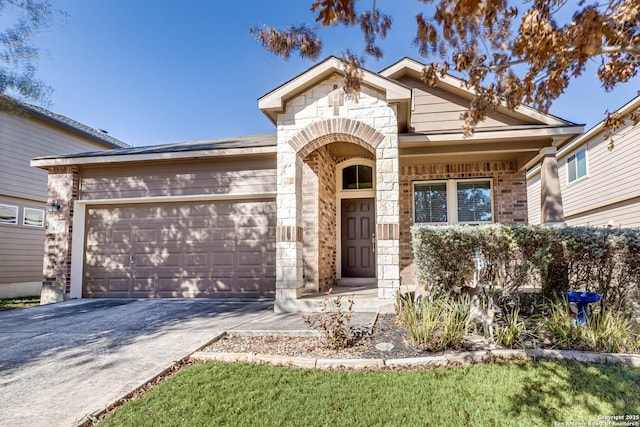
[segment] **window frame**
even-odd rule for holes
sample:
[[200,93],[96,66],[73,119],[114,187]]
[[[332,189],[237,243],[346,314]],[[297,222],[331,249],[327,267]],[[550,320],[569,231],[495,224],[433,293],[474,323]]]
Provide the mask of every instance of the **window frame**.
[[[589,171],[588,160],[587,147],[583,147],[570,154],[572,155],[567,156],[566,165],[566,169],[567,183],[572,184],[582,180],[589,176]],[[583,176],[578,176],[578,154],[584,151],[584,168],[585,172]],[[570,177],[570,171],[572,167],[571,159],[574,159],[574,170],[576,178],[572,180]]]
[[0,220],[0,225],[18,225],[19,210],[18,206],[1,203],[0,202],[0,207],[14,208],[15,212],[15,218],[14,222],[7,222]]
[[[44,209],[34,208],[28,207],[24,207],[23,210],[23,214],[22,225],[28,227],[40,228],[44,228],[44,226],[46,221],[45,214],[46,216]],[[40,212],[42,217],[42,221],[39,225],[35,224],[28,224],[26,223],[27,217],[27,210],[35,211]]]
[[[412,203],[412,224],[435,225],[452,225],[456,224],[465,225],[475,225],[495,223],[495,211],[494,207],[495,201],[493,178],[468,178],[446,179],[422,180],[412,181],[412,189],[411,193]],[[491,196],[491,221],[483,221],[463,222],[459,221],[458,216],[457,185],[458,182],[473,183],[484,183],[488,182]],[[425,184],[442,183],[445,182],[445,186],[447,205],[447,222],[416,222],[416,210],[415,185]]]

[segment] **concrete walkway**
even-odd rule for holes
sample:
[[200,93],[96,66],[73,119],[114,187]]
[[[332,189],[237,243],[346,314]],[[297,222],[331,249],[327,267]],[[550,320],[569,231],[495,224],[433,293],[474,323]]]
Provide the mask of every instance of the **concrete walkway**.
[[[273,314],[273,301],[183,300],[105,300],[79,300],[0,313],[0,426],[73,426],[84,420],[86,416],[101,410],[162,372],[176,361],[183,359],[227,330],[240,334],[274,333],[303,335],[311,333],[298,314]],[[355,324],[372,324],[375,320],[375,313],[359,313],[353,319]]]

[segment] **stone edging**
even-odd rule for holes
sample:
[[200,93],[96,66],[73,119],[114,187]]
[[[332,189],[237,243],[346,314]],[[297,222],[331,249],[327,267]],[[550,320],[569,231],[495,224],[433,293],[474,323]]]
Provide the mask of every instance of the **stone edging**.
[[445,354],[423,357],[396,359],[337,359],[298,357],[249,353],[231,353],[199,351],[192,353],[191,358],[200,361],[238,362],[323,370],[340,369],[358,370],[363,369],[424,368],[463,366],[513,360],[559,360],[574,361],[584,363],[636,367],[640,367],[640,355],[630,354],[588,352],[566,350],[547,350],[539,349],[517,350],[504,349],[506,350],[492,350]]

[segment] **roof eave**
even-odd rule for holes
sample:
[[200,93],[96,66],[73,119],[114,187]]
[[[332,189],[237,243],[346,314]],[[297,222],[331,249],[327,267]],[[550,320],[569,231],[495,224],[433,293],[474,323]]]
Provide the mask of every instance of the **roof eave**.
[[165,160],[183,160],[207,158],[213,158],[226,156],[230,157],[263,155],[276,153],[276,146],[264,146],[261,147],[233,148],[170,152],[111,155],[105,153],[105,155],[92,155],[72,157],[47,157],[35,158],[31,160],[30,166],[42,169],[47,169],[58,166],[74,166],[103,165],[120,163],[141,162]]

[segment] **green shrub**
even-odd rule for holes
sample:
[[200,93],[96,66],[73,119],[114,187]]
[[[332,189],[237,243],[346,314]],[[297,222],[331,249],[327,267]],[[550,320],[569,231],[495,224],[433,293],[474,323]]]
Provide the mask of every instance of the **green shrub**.
[[417,225],[412,228],[412,243],[417,277],[422,286],[429,285],[447,292],[463,284],[463,276],[474,271],[476,250],[481,250],[483,264],[483,279],[486,286],[500,288],[506,293],[516,293],[524,287],[534,286],[542,290],[543,296],[557,300],[567,290],[599,292],[602,296],[602,306],[617,311],[631,311],[633,301],[640,299],[640,230],[587,227],[550,227],[491,224],[479,226],[429,226]]

